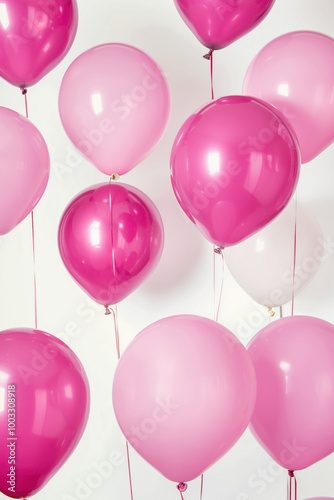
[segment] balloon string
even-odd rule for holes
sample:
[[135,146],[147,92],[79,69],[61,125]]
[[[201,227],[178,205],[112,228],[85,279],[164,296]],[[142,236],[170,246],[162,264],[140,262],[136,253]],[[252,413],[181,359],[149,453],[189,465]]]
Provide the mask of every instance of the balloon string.
[[182,482],[180,482],[177,486],[178,491],[179,489],[180,495],[182,500],[184,500],[183,493],[187,490],[187,486],[188,487],[186,483]]
[[36,264],[35,243],[35,235],[34,218],[34,214],[32,210],[31,215],[31,222],[32,244],[32,249],[33,271],[33,282],[34,304],[34,321],[35,327],[37,330],[38,322],[37,301],[37,290],[36,269]]
[[211,94],[211,98],[213,101],[215,97],[214,94],[213,75],[214,66],[213,61],[213,49],[210,49],[208,53],[203,56],[206,59],[210,61],[210,80]]
[[[214,295],[214,310],[215,308],[214,317],[215,321],[218,321],[222,300],[222,296],[224,280],[224,264],[225,260],[224,258],[223,249],[217,246],[214,250],[214,275],[213,279]],[[218,298],[217,309],[216,308],[216,259],[216,255],[220,255],[222,260],[222,275],[219,292]]]
[[288,500],[297,500],[297,481],[293,471],[292,470],[288,470]]
[[130,453],[129,446],[127,440],[126,442],[126,450],[127,458],[128,476],[129,480],[130,494],[131,500],[133,500],[133,490],[132,477],[131,470]]
[[294,314],[295,296],[295,286],[296,266],[297,242],[297,197],[296,195],[295,204],[295,215],[294,226],[293,247],[293,276],[292,289],[291,310],[291,316],[295,315]]
[[202,500],[203,496],[203,490],[204,476],[205,475],[201,474],[200,483],[200,500]]
[[27,89],[24,87],[20,87],[22,95],[24,96],[25,104],[25,110],[26,118],[29,118],[28,108],[27,93]]

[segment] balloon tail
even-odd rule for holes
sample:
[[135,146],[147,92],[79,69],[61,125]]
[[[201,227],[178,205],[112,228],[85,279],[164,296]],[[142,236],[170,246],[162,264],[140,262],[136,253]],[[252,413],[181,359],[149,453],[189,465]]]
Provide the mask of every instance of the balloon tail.
[[178,491],[179,489],[180,495],[182,500],[184,500],[183,493],[187,490],[187,486],[188,487],[186,483],[182,482],[180,482],[177,486]]
[[30,117],[29,116],[28,109],[27,92],[27,88],[23,86],[20,87],[21,92],[24,97],[25,103],[25,108],[26,118]]
[[[219,247],[215,247],[214,250],[214,274],[213,278],[214,296],[214,317],[215,321],[218,321],[220,311],[221,307],[222,297],[224,278],[224,259],[223,248]],[[221,273],[222,273],[220,286],[219,289],[218,302],[217,302],[216,297],[216,262],[215,255],[220,255],[222,260],[222,269]],[[216,306],[216,301],[217,303],[217,307]]]
[[202,500],[203,496],[203,488],[204,480],[204,476],[205,475],[201,474],[200,481],[200,500]]
[[275,315],[275,311],[272,309],[274,308],[268,307],[268,312],[270,317],[274,317]]
[[296,266],[297,242],[297,196],[296,194],[295,207],[295,217],[294,226],[293,247],[293,279],[292,288],[291,309],[291,316],[295,315],[294,314],[295,293],[295,286]]
[[105,307],[105,315],[110,315],[111,314],[111,310],[110,310],[108,305],[103,306]]
[[210,49],[208,53],[202,57],[210,61],[210,79],[211,95],[211,99],[214,100],[214,94],[213,75],[213,54],[214,50],[212,49]]
[[288,492],[287,496],[288,500],[297,500],[297,481],[293,471],[292,470],[288,470]]
[[116,173],[112,174],[111,173],[110,180],[111,181],[118,181],[120,179],[120,175]]

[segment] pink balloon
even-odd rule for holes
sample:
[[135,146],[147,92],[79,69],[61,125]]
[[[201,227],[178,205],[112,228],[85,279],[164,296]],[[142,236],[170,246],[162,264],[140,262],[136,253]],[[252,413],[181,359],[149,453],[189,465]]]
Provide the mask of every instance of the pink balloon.
[[241,1],[229,0],[173,0],[179,13],[186,24],[201,43],[212,50],[224,48],[249,32],[259,24],[269,12],[273,5],[275,0],[245,0]]
[[2,0],[1,5],[0,44],[1,48],[0,57],[0,76],[12,84],[19,87],[25,87],[33,85],[53,69],[65,56],[72,45],[77,31],[78,19],[77,5],[75,0]]
[[14,111],[0,106],[0,155],[1,159],[0,166],[0,234],[3,235],[9,232],[23,220],[35,207],[44,193],[48,182],[50,170],[50,160],[47,146],[41,134],[35,126],[28,120]]
[[294,316],[275,321],[260,331],[249,344],[248,350],[255,369],[257,382],[257,394],[255,407],[250,426],[254,436],[279,465],[290,470],[299,470],[310,466],[334,452],[334,428],[333,424],[334,402],[334,325],[323,320],[306,316]]
[[170,103],[169,89],[165,78],[157,64],[146,54],[137,48],[123,44],[110,43],[94,47],[80,55],[68,68],[62,80],[59,96],[59,109],[63,127],[72,142],[87,159],[93,163],[98,170],[109,175],[116,173],[121,175],[131,170],[146,157],[162,136],[169,117]]
[[222,325],[203,317],[191,315],[179,315],[165,318],[155,322],[140,332],[122,355],[116,370],[113,386],[113,403],[116,416],[122,432],[139,454],[171,481],[184,482],[194,479],[226,453],[240,437],[248,425],[253,409],[256,392],[254,370],[246,350],[236,337]]
[[60,254],[67,269],[74,279],[92,299],[105,306],[120,302],[138,287],[156,267],[162,252],[164,235],[161,217],[153,202],[141,191],[125,184],[115,184],[107,183],[93,186],[85,190],[73,199],[65,210],[60,222],[58,236]]
[[61,467],[72,453],[81,438],[87,421],[89,409],[89,388],[84,369],[77,357],[62,341],[45,332],[27,328],[6,330],[0,333],[0,369],[1,373],[0,386],[2,410],[0,414],[0,435],[2,444],[0,452],[0,491],[7,496],[14,498],[25,498],[40,491]]
[[258,54],[251,63],[246,73],[243,88],[244,93],[258,97],[273,105],[289,120],[295,131],[300,147],[302,164],[312,160],[331,144],[334,139],[334,71],[333,67],[334,51],[334,39],[320,33],[309,31],[297,31],[284,34],[268,43]]
[[171,157],[171,181],[177,200],[184,211],[207,239],[220,247],[224,247],[238,243],[262,228],[280,213],[293,195],[298,179],[300,167],[298,148],[290,127],[276,114],[271,106],[257,99],[244,96],[227,96],[211,102],[192,115],[182,126],[174,142]]

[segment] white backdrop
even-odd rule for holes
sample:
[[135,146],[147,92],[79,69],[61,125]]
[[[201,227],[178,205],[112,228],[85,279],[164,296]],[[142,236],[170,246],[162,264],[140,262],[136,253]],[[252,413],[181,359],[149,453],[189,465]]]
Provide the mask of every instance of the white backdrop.
[[[179,16],[172,0],[79,0],[79,29],[72,48],[60,65],[28,91],[29,117],[39,129],[47,142],[51,157],[51,176],[46,192],[35,210],[36,264],[38,327],[63,339],[81,359],[89,378],[91,390],[91,413],[85,433],[77,449],[62,469],[35,498],[59,500],[117,500],[130,498],[125,443],[114,417],[111,396],[113,375],[117,362],[112,317],[104,315],[104,309],[91,301],[72,279],[62,264],[57,248],[57,229],[62,212],[70,200],[85,188],[108,179],[75,151],[62,128],[58,113],[58,92],[64,72],[73,59],[85,50],[102,43],[123,42],[142,49],[159,63],[169,82],[172,98],[171,118],[163,138],[145,161],[121,179],[125,182],[138,187],[152,199],[162,215],[165,229],[165,245],[162,258],[156,270],[142,286],[117,306],[122,351],[139,331],[157,319],[176,314],[191,313],[213,318],[217,306],[214,302],[214,282],[218,289],[222,276],[221,258],[217,255],[215,265],[212,246],[187,219],[179,207],[172,191],[169,173],[169,155],[174,138],[180,126],[191,113],[210,100],[209,63],[202,57],[207,51],[187,28]],[[241,93],[243,77],[251,60],[265,44],[280,34],[295,30],[315,30],[334,37],[334,0],[277,0],[266,19],[253,31],[214,55],[215,97]],[[334,206],[334,149],[333,145],[311,162],[302,166],[297,198],[308,207],[320,223],[328,255],[312,282],[295,299],[295,313],[312,315],[333,322],[334,232],[332,217]],[[286,474],[260,447],[247,430],[235,447],[205,473],[203,498],[213,500],[282,499],[286,494]],[[33,264],[32,257],[31,221],[29,217],[10,233],[0,238],[0,329],[34,326]],[[225,269],[223,293],[219,321],[232,330],[245,345],[256,332],[270,322],[267,310],[253,302]],[[132,450],[131,460],[134,500],[180,498],[175,485],[164,478]],[[334,457],[330,457],[298,474],[299,498],[334,495],[332,476]],[[19,90],[0,80],[0,104],[24,114],[24,101]],[[190,483],[184,499],[194,499],[200,496],[199,479]],[[288,305],[283,308],[284,314],[290,314]]]

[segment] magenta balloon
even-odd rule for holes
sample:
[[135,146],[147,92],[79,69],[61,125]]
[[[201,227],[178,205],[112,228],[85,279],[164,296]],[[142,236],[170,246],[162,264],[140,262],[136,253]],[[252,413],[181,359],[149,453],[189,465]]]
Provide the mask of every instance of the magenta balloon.
[[19,87],[26,87],[35,84],[56,66],[65,56],[72,45],[77,31],[78,19],[77,5],[75,0],[2,0],[1,6],[0,41],[1,48],[0,55],[0,76],[12,84]]
[[192,115],[182,126],[174,142],[171,157],[171,181],[177,200],[184,211],[208,240],[221,247],[225,247],[240,242],[266,225],[281,212],[292,196],[296,186],[300,169],[299,153],[293,133],[288,124],[276,114],[271,106],[255,98],[244,96],[227,96],[211,102]]
[[250,426],[255,437],[280,466],[291,470],[299,470],[310,466],[334,452],[334,428],[333,424],[334,404],[334,325],[323,320],[306,316],[294,316],[275,321],[263,329],[253,338],[248,347],[249,353],[255,369],[257,381],[257,395],[255,407]]
[[164,235],[161,217],[153,202],[141,191],[125,184],[114,184],[109,183],[92,186],[74,198],[65,210],[60,222],[58,236],[60,254],[67,269],[74,279],[88,294],[92,299],[105,306],[120,302],[138,287],[156,267],[162,252]]
[[139,454],[171,481],[184,482],[194,479],[226,453],[240,437],[248,425],[253,410],[256,388],[254,370],[246,349],[230,331],[213,320],[193,315],[180,315],[162,319],[150,325],[140,332],[122,355],[116,370],[113,386],[113,404],[117,420],[124,435]]
[[123,174],[131,170],[146,157],[161,137],[164,131],[169,117],[170,103],[169,89],[165,77],[156,63],[146,54],[137,48],[123,44],[111,43],[94,47],[77,57],[64,74],[59,94],[59,108],[61,120],[66,133],[72,142],[88,160],[92,162],[97,169],[106,174]]
[[274,3],[274,0],[244,0],[240,1],[230,0],[174,0],[176,6],[179,13],[186,24],[201,43],[205,46],[212,49],[220,49],[227,46],[246,34],[257,26],[269,12]]
[[44,193],[48,182],[50,170],[50,160],[47,146],[41,134],[35,126],[28,120],[14,111],[0,106],[0,156],[1,160],[0,165],[0,235],[6,234],[21,222],[35,207]]
[[261,98],[274,106],[289,120],[295,131],[300,147],[302,164],[308,162],[316,157],[334,141],[334,71],[333,67],[334,51],[334,39],[320,33],[309,31],[297,31],[285,34],[273,40],[264,47],[252,61],[246,73],[243,88],[243,93]]
[[60,340],[45,332],[26,328],[6,330],[0,333],[0,391],[1,395],[0,430],[1,443],[0,458],[0,491],[7,496],[14,498],[25,498],[38,492],[62,466],[74,450],[82,435],[87,421],[89,409],[89,390],[87,378],[82,365],[74,353]]

